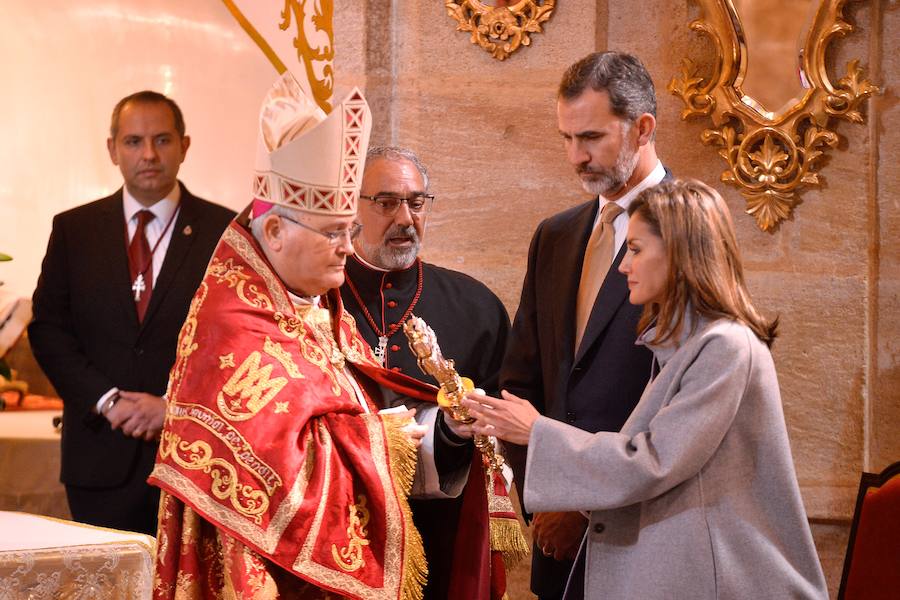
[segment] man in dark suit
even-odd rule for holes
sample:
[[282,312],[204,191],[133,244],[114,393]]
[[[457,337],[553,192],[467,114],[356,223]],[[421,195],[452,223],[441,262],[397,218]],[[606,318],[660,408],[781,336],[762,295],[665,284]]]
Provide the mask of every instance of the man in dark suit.
[[[656,99],[651,78],[637,57],[615,52],[593,53],[569,67],[558,89],[558,126],[569,162],[574,166],[585,190],[597,197],[542,221],[532,239],[522,294],[501,373],[501,388],[507,393],[530,400],[542,414],[592,432],[619,430],[635,406],[650,375],[651,353],[636,344],[636,328],[642,307],[629,304],[626,278],[616,269],[625,252],[628,205],[639,192],[660,182],[667,175],[654,150]],[[581,513],[538,513],[533,516],[532,590],[543,600],[561,598],[588,521]],[[521,496],[525,472],[525,447],[507,446],[507,452]],[[584,579],[574,578],[578,586]]]
[[190,145],[181,111],[171,98],[145,90],[122,99],[113,110],[108,147],[110,158],[123,174],[124,186],[111,196],[56,215],[34,298],[34,319],[28,331],[35,356],[64,401],[61,479],[65,486],[73,519],[91,524],[155,534],[159,490],[145,484],[154,462],[165,410],[164,395],[170,370],[175,358],[177,337],[209,258],[234,212],[191,195],[175,177]]

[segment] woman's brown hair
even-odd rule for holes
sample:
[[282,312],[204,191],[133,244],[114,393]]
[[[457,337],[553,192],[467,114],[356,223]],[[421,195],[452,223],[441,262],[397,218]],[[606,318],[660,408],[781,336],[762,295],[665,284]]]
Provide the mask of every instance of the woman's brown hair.
[[745,324],[770,347],[776,335],[778,319],[767,320],[754,307],[745,283],[740,255],[729,210],[722,198],[714,189],[696,180],[672,180],[643,191],[628,208],[629,216],[638,215],[663,242],[668,258],[668,273],[665,298],[662,303],[646,304],[638,329],[642,331],[656,321],[656,332],[653,344],[680,339],[687,307],[707,318],[732,318]]

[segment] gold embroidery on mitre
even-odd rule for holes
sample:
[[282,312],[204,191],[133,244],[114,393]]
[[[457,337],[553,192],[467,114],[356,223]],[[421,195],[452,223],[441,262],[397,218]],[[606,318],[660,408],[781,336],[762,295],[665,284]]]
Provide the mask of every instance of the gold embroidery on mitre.
[[338,567],[347,572],[353,572],[358,570],[366,564],[363,555],[363,548],[371,543],[366,538],[368,532],[366,528],[370,517],[366,504],[366,497],[360,493],[357,503],[349,505],[349,520],[347,529],[348,543],[346,547],[339,550],[336,545],[332,544],[332,555]]
[[273,364],[261,365],[262,354],[258,351],[251,352],[238,368],[234,371],[217,396],[217,406],[226,417],[236,421],[242,421],[252,418],[274,398],[284,388],[288,380],[284,377],[270,377],[273,369]]
[[208,275],[213,276],[218,284],[226,283],[229,288],[235,289],[237,296],[245,303],[253,307],[272,311],[273,307],[272,300],[254,284],[246,284],[251,276],[245,273],[242,265],[235,266],[232,257],[222,261],[216,257],[213,257],[207,271]]
[[289,352],[286,351],[278,342],[274,342],[267,336],[265,340],[263,348],[266,354],[276,359],[284,368],[287,373],[294,379],[301,379],[305,378],[300,371]]
[[[186,469],[201,470],[211,477],[210,492],[220,500],[229,500],[234,509],[258,524],[262,522],[262,516],[269,508],[269,498],[263,491],[246,484],[239,484],[236,468],[225,460],[214,457],[212,447],[207,443],[201,440],[190,442],[183,440],[179,435],[169,431],[163,431],[159,449],[160,458],[166,460],[170,458],[173,462]],[[187,455],[183,457],[180,453]]]

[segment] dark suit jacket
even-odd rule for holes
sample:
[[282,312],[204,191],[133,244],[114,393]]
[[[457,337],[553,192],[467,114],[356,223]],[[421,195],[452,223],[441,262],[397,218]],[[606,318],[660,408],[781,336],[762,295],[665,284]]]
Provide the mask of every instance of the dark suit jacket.
[[156,282],[143,323],[139,323],[130,286],[122,189],[108,197],[56,215],[36,291],[33,298],[34,318],[28,330],[35,357],[64,401],[61,482],[82,487],[116,487],[135,477],[146,479],[152,467],[152,453],[139,452],[142,442],[112,430],[106,419],[91,411],[100,397],[112,387],[163,396],[174,359],[178,335],[193,296],[221,234],[235,213],[227,209],[192,196],[181,183],[181,206],[163,264]]
[[[544,415],[591,432],[619,430],[637,403],[650,375],[652,354],[644,346],[636,346],[637,326],[643,307],[629,304],[626,277],[617,271],[626,249],[623,243],[599,291],[577,355],[574,351],[576,300],[586,246],[598,211],[598,201],[593,199],[547,219],[538,226],[531,243],[521,298],[501,371],[501,388],[528,400]],[[556,561],[535,550],[532,565],[532,589],[541,596],[561,595],[572,563]],[[526,447],[506,444],[507,459],[514,471],[519,498],[523,499]]]

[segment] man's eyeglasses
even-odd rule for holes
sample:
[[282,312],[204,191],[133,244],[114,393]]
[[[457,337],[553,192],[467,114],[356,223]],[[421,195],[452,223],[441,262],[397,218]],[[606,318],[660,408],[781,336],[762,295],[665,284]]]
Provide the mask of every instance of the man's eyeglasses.
[[345,238],[352,243],[361,233],[362,227],[362,223],[354,223],[350,228],[330,231],[323,231],[315,228],[283,215],[278,215],[283,219],[310,231],[314,232],[326,238],[332,247],[337,247]]
[[415,215],[420,215],[426,213],[430,208],[435,196],[431,194],[418,193],[408,197],[403,197],[389,194],[365,195],[360,195],[360,197],[372,202],[376,211],[383,216],[390,217],[394,216],[398,211],[401,205],[406,203],[411,213]]

